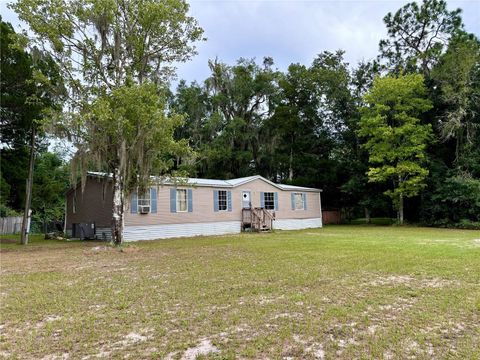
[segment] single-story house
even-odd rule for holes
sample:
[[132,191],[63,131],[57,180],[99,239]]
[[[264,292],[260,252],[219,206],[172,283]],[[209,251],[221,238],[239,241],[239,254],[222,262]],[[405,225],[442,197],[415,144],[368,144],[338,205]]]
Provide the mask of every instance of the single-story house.
[[[132,194],[128,200],[124,220],[124,240],[129,241],[168,238],[173,237],[238,233],[243,230],[258,230],[281,229],[286,230],[322,227],[321,196],[321,189],[277,184],[257,175],[248,177],[226,180],[189,178],[179,183],[165,181],[160,185],[152,186],[146,194]],[[104,174],[89,172],[87,178],[84,191],[81,191],[80,184],[68,191],[66,197],[66,215],[65,224],[67,235],[74,237],[91,237],[107,239],[111,238],[110,226],[112,217],[112,204],[113,200],[112,183]]]

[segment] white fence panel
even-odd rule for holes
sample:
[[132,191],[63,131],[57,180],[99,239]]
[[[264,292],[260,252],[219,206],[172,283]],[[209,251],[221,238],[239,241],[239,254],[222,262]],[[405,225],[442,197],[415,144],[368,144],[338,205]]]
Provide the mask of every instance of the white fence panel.
[[21,216],[17,216],[19,217],[4,217],[0,218],[0,234],[11,234],[20,233],[23,219]]

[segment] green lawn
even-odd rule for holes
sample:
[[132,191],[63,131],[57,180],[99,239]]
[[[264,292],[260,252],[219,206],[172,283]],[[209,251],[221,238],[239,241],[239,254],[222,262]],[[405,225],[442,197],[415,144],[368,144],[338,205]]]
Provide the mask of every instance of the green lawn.
[[56,359],[123,358],[128,354],[131,359],[146,358],[194,359],[197,354],[201,358],[228,359],[238,358],[305,359],[357,358],[370,359],[443,358],[480,359],[480,232],[409,227],[351,226],[331,226],[323,229],[216,237],[162,240],[131,244],[120,250],[89,242],[36,244],[23,247],[15,245],[1,246],[1,355],[7,358]]

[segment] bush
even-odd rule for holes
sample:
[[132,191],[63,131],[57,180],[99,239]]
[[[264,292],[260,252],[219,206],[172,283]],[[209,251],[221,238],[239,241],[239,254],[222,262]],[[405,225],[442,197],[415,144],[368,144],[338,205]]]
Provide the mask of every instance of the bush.
[[475,222],[468,219],[461,219],[458,223],[454,224],[454,228],[465,229],[480,230],[480,221]]
[[426,225],[433,226],[467,228],[476,228],[480,220],[480,180],[469,177],[463,177],[455,175],[449,177],[445,180],[431,185],[435,190],[425,194],[424,201],[422,205],[421,216],[422,223]]
[[22,215],[22,214],[8,207],[8,206],[4,204],[0,204],[0,217],[20,216]]

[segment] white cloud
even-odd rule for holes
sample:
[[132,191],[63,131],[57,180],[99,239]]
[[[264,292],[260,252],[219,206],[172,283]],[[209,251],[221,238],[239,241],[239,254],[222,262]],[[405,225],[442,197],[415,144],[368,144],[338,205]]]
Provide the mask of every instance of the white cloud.
[[[207,60],[217,57],[222,61],[232,64],[240,57],[250,58],[255,57],[260,62],[265,55],[273,57],[278,68],[284,70],[292,63],[310,64],[317,54],[325,50],[334,51],[341,48],[346,51],[345,58],[352,66],[359,61],[374,58],[377,54],[379,40],[385,37],[386,33],[382,18],[389,12],[394,12],[409,1],[387,0],[342,1],[248,0],[190,0],[191,15],[195,17],[204,29],[208,41],[198,45],[199,54],[190,61],[178,66],[178,78],[202,81],[209,75]],[[467,31],[480,35],[480,0],[448,1],[450,10],[459,7],[465,10],[462,15]],[[6,1],[0,0],[0,11],[5,21],[10,21],[15,25],[19,25],[16,14],[6,8]]]
[[[386,30],[382,18],[389,12],[394,12],[407,2],[395,0],[389,1],[216,1],[204,1],[192,0],[191,5],[191,13],[205,30],[208,41],[198,46],[199,55],[189,62],[179,66],[178,74],[179,78],[202,81],[209,75],[207,60],[217,57],[222,61],[230,63],[241,57],[256,57],[259,61],[265,56],[272,56],[280,69],[285,70],[289,64],[297,62],[309,65],[316,55],[325,50],[334,51],[341,48],[346,51],[345,58],[352,65],[362,60],[374,58],[377,54],[379,41],[386,36]],[[479,1],[449,1],[449,9],[460,7],[464,9],[463,18],[468,31],[480,34],[480,26]]]

